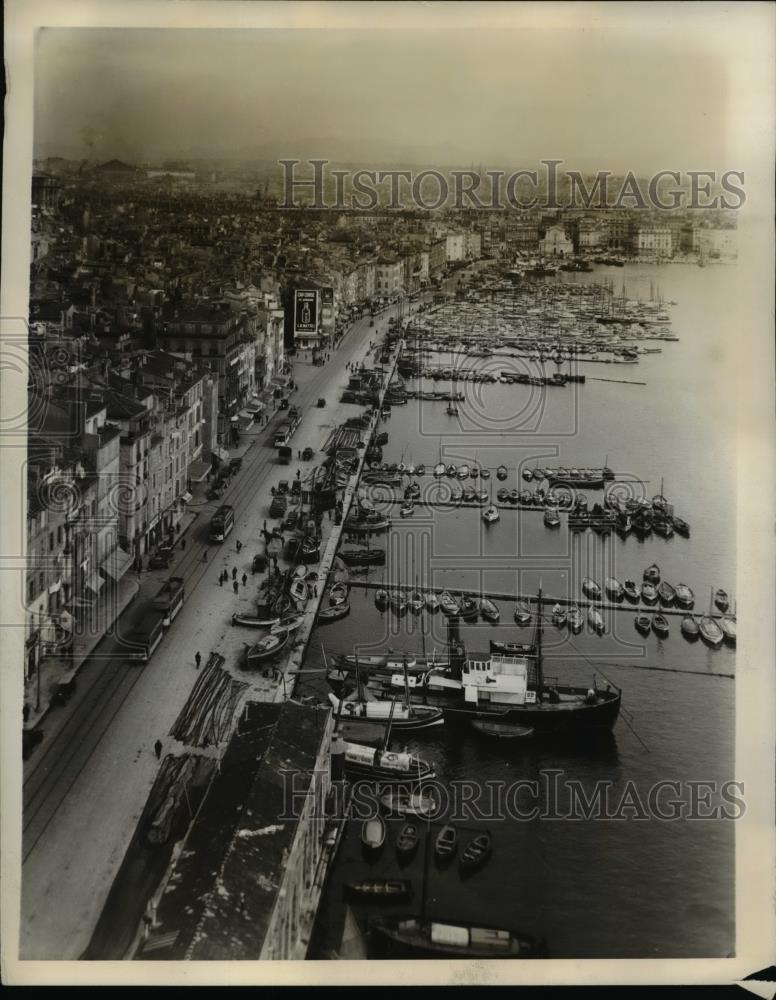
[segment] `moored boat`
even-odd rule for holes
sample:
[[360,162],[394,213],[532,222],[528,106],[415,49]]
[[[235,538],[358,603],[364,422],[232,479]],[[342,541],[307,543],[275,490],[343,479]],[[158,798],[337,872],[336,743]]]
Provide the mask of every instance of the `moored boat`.
[[624,595],[624,587],[614,578],[610,577],[605,579],[605,590],[608,596],[614,601],[621,601]]
[[599,635],[604,634],[605,628],[603,619],[600,613],[592,604],[588,609],[588,622],[590,630]]
[[361,841],[364,848],[370,851],[376,852],[382,849],[385,843],[386,835],[386,823],[380,815],[377,815],[363,821],[361,832]]
[[582,582],[582,591],[591,601],[599,601],[601,598],[601,590],[599,585],[590,578],[585,577]]
[[506,466],[500,465],[497,470],[496,474],[499,481],[503,481],[507,479],[508,473]]
[[532,613],[524,602],[518,602],[515,607],[514,616],[515,623],[520,627],[524,627],[531,624],[532,618]]
[[490,858],[492,854],[492,835],[487,831],[474,836],[465,847],[460,858],[459,865],[461,872],[472,872],[482,867]]
[[330,588],[329,599],[330,605],[335,605],[343,603],[348,599],[348,585],[343,582],[337,582]]
[[724,634],[716,619],[709,615],[701,616],[699,624],[699,629],[701,637],[707,644],[713,648],[719,648],[724,639]]
[[644,636],[648,635],[651,630],[651,619],[649,615],[645,614],[638,614],[635,616],[634,623],[637,631]]
[[534,937],[515,930],[476,926],[469,924],[423,920],[416,918],[394,918],[390,919],[372,919],[369,930],[397,956],[407,955],[436,958],[442,957],[455,958],[528,958],[547,956],[546,943]]
[[498,607],[489,598],[482,598],[480,602],[480,612],[484,620],[488,621],[489,623],[494,624],[498,622],[500,617],[500,613]]
[[510,740],[530,738],[534,733],[534,728],[483,718],[473,718],[470,726],[481,735],[493,738]]
[[733,617],[725,615],[719,621],[719,625],[724,637],[724,641],[731,645],[736,645],[737,632],[736,619]]
[[407,822],[403,824],[397,837],[396,846],[396,852],[399,857],[408,858],[412,856],[418,847],[419,841],[419,832],[417,824],[411,822]]
[[283,649],[289,640],[289,633],[286,629],[281,632],[267,635],[256,643],[246,648],[246,665],[248,669],[255,667],[273,657]]
[[556,627],[561,628],[566,625],[567,617],[566,611],[560,604],[556,603],[552,610],[552,622]]
[[453,857],[457,850],[457,832],[454,826],[450,824],[445,824],[435,838],[434,849],[436,857],[441,860],[447,860]]
[[432,794],[423,792],[413,792],[405,789],[390,789],[382,794],[380,801],[381,805],[389,812],[404,816],[427,817],[433,815],[437,808],[437,802]]
[[715,591],[714,598],[714,603],[718,609],[724,613],[729,609],[729,598],[727,592],[720,588]]
[[659,600],[662,605],[667,606],[673,605],[676,597],[676,591],[670,583],[665,580],[661,580],[660,584],[657,587],[657,595]]
[[568,625],[573,634],[578,634],[582,631],[584,622],[582,613],[577,605],[573,605],[568,609],[567,619]]
[[633,603],[638,603],[640,595],[639,589],[635,581],[631,579],[625,579],[623,586],[623,592],[626,599]]
[[660,570],[657,564],[652,563],[648,568],[644,570],[643,577],[643,581],[657,585],[660,581]]
[[557,507],[548,507],[545,511],[543,519],[545,526],[552,528],[559,527],[561,522],[561,521]]
[[669,634],[669,627],[667,619],[661,614],[655,614],[652,619],[652,628],[656,635],[657,635],[661,638],[666,638]]
[[690,641],[694,641],[698,639],[700,634],[699,624],[693,615],[685,615],[682,619],[680,627],[683,636]]
[[379,610],[383,611],[387,609],[389,602],[389,595],[386,589],[378,589],[375,594],[375,605]]
[[438,595],[433,591],[428,591],[425,596],[425,601],[428,612],[435,613],[440,609],[440,603]]
[[675,601],[678,606],[682,608],[689,609],[693,607],[695,599],[694,594],[691,588],[685,584],[679,582],[675,589]]
[[353,882],[346,883],[346,890],[349,896],[359,899],[367,900],[371,903],[385,902],[389,903],[405,901],[412,896],[411,881],[401,879],[364,879]]
[[649,605],[654,605],[657,601],[657,591],[655,587],[652,583],[644,582],[641,587],[641,598],[643,602]]
[[324,625],[341,619],[350,614],[350,603],[346,600],[329,606],[325,607],[319,609],[316,620],[318,625]]
[[450,617],[459,615],[460,611],[459,606],[448,591],[443,591],[439,598],[440,607],[444,615],[450,616]]
[[432,764],[416,756],[406,752],[395,752],[345,741],[344,767],[346,775],[351,780],[361,780],[412,786],[434,776],[434,768]]
[[485,523],[494,523],[499,520],[500,516],[498,509],[495,505],[491,504],[482,513],[482,518]]

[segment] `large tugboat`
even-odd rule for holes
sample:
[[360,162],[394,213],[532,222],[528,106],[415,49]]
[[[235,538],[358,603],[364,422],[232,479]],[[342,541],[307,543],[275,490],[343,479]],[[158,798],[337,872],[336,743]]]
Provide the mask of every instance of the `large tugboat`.
[[[521,654],[491,652],[467,656],[458,633],[458,624],[455,619],[449,622],[449,663],[443,667],[430,670],[412,686],[412,701],[442,708],[446,724],[468,723],[478,718],[531,728],[537,735],[575,735],[611,730],[619,714],[622,693],[620,689],[607,682],[604,688],[597,685],[595,678],[591,687],[564,684],[544,676],[542,646],[542,615],[536,615],[535,645]],[[403,678],[394,675],[389,679],[377,675],[369,684],[387,696],[403,683]],[[537,599],[537,607],[541,607],[541,589]]]

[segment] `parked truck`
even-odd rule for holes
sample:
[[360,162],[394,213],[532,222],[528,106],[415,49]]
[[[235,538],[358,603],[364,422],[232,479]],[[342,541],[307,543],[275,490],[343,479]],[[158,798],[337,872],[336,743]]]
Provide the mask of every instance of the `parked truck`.
[[153,609],[163,612],[163,626],[168,628],[183,604],[185,593],[183,577],[173,576],[165,583],[156,595],[153,601]]

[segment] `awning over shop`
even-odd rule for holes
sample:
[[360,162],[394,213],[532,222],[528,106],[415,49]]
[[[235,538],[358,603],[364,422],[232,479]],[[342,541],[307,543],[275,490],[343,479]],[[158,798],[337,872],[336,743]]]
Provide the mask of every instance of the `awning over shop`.
[[184,503],[188,503],[192,498],[192,494],[187,491],[182,494],[180,498]]
[[198,460],[191,463],[188,468],[188,478],[193,482],[199,483],[203,481],[206,477],[211,468],[211,463],[204,461]]
[[252,426],[254,422],[254,418],[253,415],[243,410],[238,416],[238,424],[242,430],[246,430]]
[[[133,560],[132,556],[119,547],[109,554],[109,555],[101,566],[102,571],[111,579],[117,582],[122,578],[131,565]],[[86,585],[91,586],[88,580]]]
[[86,586],[95,594],[99,594],[104,584],[104,580],[94,572],[86,580]]
[[250,414],[255,415],[262,412],[265,408],[265,404],[259,401],[252,401],[246,405],[245,410]]

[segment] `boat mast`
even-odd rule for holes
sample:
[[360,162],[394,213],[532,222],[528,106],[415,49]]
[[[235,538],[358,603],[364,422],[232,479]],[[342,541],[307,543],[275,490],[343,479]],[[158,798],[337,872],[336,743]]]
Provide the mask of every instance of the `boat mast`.
[[540,703],[542,699],[544,685],[543,670],[542,637],[542,588],[540,583],[538,592],[537,603],[536,655],[537,691],[537,696]]
[[395,697],[391,701],[391,706],[382,743],[382,749],[385,750],[389,749],[390,736],[395,705]]
[[357,652],[354,649],[354,655],[356,679],[356,687],[357,699],[359,703],[363,702],[362,686],[361,681],[359,661]]
[[404,679],[405,705],[409,716],[410,704],[409,688],[408,675],[407,658],[405,653],[403,657],[403,673]]

